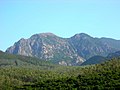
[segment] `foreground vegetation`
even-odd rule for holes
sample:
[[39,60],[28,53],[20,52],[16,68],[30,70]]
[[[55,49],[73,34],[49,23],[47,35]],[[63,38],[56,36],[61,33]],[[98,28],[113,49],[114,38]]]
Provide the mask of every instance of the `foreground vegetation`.
[[99,90],[105,89],[107,90],[111,89],[112,90],[116,89],[120,89],[120,58],[115,58],[109,61],[105,62],[104,63],[90,66],[86,66],[82,67],[76,66],[75,67],[54,65],[49,63],[49,62],[38,61],[37,59],[28,57],[18,56],[11,55],[0,53],[0,90],[90,90],[88,89]]
[[116,59],[109,61],[99,65],[84,67],[73,67],[53,66],[50,68],[44,68],[44,70],[40,67],[4,67],[0,68],[0,86],[1,90],[25,89],[26,90],[43,90],[50,89],[48,90],[64,89],[68,90],[75,89],[73,90],[86,89],[109,89],[120,89],[120,60]]

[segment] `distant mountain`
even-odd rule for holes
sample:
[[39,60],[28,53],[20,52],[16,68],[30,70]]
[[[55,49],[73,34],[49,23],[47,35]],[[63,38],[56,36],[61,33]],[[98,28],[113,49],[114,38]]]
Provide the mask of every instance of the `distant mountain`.
[[105,43],[111,46],[115,49],[118,49],[119,51],[120,47],[120,40],[117,40],[109,38],[101,38],[102,43]]
[[[100,56],[107,56],[109,53],[114,52],[120,50],[120,46],[119,45],[120,41],[119,41],[112,39],[112,41],[111,43],[111,39],[107,38],[109,39],[105,38],[104,39],[102,38],[94,38],[86,34],[82,33],[78,34],[77,34],[69,39],[70,43],[73,45],[77,52],[79,56],[84,57],[82,58],[88,59],[92,57],[93,56],[99,55]],[[114,46],[113,42],[116,42]]]
[[94,56],[82,63],[81,65],[88,65],[95,64],[99,64],[108,60],[113,59],[111,58],[116,58],[120,57],[120,51],[116,51],[118,52],[108,54],[107,57],[99,56]]
[[115,58],[120,57],[120,51],[116,51],[118,52],[108,54],[107,58],[112,59],[110,58]]
[[102,56],[94,56],[92,57],[81,64],[82,65],[86,65],[99,64],[107,60],[108,59]]
[[[119,45],[116,45],[120,43],[120,41],[118,40],[111,39],[107,38],[94,38],[84,33],[77,34],[70,38],[62,38],[55,35],[51,33],[42,33],[40,34],[36,34],[32,36],[28,39],[23,39],[23,38],[17,42],[12,46],[7,49],[6,52],[9,53],[22,55],[26,56],[30,56],[39,58],[44,60],[51,61],[51,62],[63,65],[79,65],[85,61],[86,60],[93,56],[98,55],[102,56],[106,56],[110,53],[117,51],[119,51],[120,49]],[[115,41],[115,46],[114,44]]]

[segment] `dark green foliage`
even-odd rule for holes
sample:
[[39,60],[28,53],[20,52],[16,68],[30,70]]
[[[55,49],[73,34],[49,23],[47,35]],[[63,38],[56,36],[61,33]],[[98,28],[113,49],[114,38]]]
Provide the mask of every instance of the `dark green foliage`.
[[41,60],[37,58],[24,56],[18,55],[14,55],[2,52],[0,52],[0,67],[5,66],[44,66],[53,65],[49,62],[44,60]]
[[[39,82],[31,84],[25,84],[21,87],[20,88],[28,89],[45,90],[49,90],[47,89],[52,90],[85,90],[83,89],[87,90],[91,89],[92,90],[101,90],[106,89],[104,90],[108,90],[112,89],[110,90],[120,89],[120,60],[116,59],[112,60],[108,62],[102,63],[102,64],[89,67],[86,67],[81,70],[78,76],[70,76],[72,75],[65,77],[53,79],[47,79],[42,81],[40,80]],[[71,74],[73,73],[72,71]],[[76,72],[78,72],[77,70]]]
[[88,65],[95,64],[99,64],[106,61],[108,59],[102,56],[94,56],[92,57],[81,64],[82,65]]
[[109,60],[113,58],[119,58],[120,56],[120,51],[116,51],[118,52],[111,53],[107,55],[107,57],[100,56],[96,55],[98,56],[94,56],[82,63],[81,66],[86,65],[99,64]]
[[[39,61],[35,58],[21,56],[17,55],[18,56],[2,53],[4,52],[0,52],[0,59],[1,63],[0,72],[0,90],[91,90],[89,89],[96,90],[110,90],[120,89],[120,58],[115,58],[109,61],[105,62],[101,64],[89,66],[80,67],[66,66],[53,65],[47,62],[44,62],[40,60]],[[2,64],[4,63],[5,65]]]

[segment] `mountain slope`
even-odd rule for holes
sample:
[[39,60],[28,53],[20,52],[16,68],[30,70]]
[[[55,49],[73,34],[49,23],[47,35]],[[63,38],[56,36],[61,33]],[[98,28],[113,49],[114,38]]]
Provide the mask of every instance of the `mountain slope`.
[[[105,56],[112,52],[114,52],[120,49],[120,46],[119,48],[114,46],[111,44],[110,43],[108,38],[108,41],[109,43],[104,42],[103,39],[99,38],[94,38],[86,34],[82,33],[81,34],[77,34],[70,38],[70,40],[69,40],[72,45],[73,43],[74,48],[75,47],[78,54],[79,55],[82,57],[84,57],[86,59],[92,58],[91,57],[96,55]],[[118,42],[120,42],[119,40]]]
[[116,51],[118,52],[108,54],[107,58],[109,59],[114,58],[120,57],[120,51]]
[[[17,54],[22,55],[36,57],[44,60],[51,61],[51,62],[63,65],[80,65],[81,63],[95,55],[106,56],[110,53],[117,51],[119,51],[120,49],[119,45],[118,45],[120,42],[119,40],[116,40],[112,39],[112,41],[108,38],[102,39],[104,38],[94,38],[88,35],[83,33],[77,34],[70,38],[62,38],[55,35],[51,33],[43,33],[39,34],[36,34],[32,36],[28,39],[22,39],[17,42],[12,46],[5,51],[8,53]],[[115,42],[116,45],[112,44]]]
[[43,60],[41,60],[37,58],[30,57],[26,56],[16,55],[5,53],[1,51],[0,52],[0,67],[11,66],[23,66],[21,67],[25,66],[26,68],[26,66],[30,67],[35,66],[45,66],[52,65],[52,64]]
[[[43,81],[39,81],[38,83],[30,84],[26,84],[20,87],[16,88],[17,89],[26,89],[24,90],[29,89],[27,90],[34,89],[40,90],[42,89],[49,90],[47,89],[52,90],[58,90],[56,89],[65,90],[119,90],[120,88],[120,58],[116,58],[118,59],[113,59],[104,63],[92,66],[87,67],[82,69],[83,70],[78,72],[80,72],[78,76],[64,77],[64,76],[61,78],[54,79],[50,79]],[[73,72],[76,73],[76,71]]]
[[116,49],[120,49],[120,40],[117,40],[109,38],[101,38],[102,43],[105,43],[111,46]]
[[73,48],[68,42],[67,39],[64,39],[57,36],[51,33],[41,33],[43,34],[38,34],[34,35],[28,39],[22,39],[20,40],[11,47],[6,50],[7,53],[19,54],[21,55],[30,56],[37,57],[41,59],[48,60],[46,61],[50,60],[54,63],[58,63],[62,65],[75,65],[79,63],[81,63],[85,60],[77,54]]
[[94,56],[92,57],[81,64],[82,65],[88,65],[95,64],[99,64],[106,61],[107,59],[107,58],[100,56]]
[[81,65],[85,65],[98,64],[102,63],[109,60],[113,58],[117,58],[120,57],[120,51],[116,51],[118,52],[108,54],[107,57],[99,56],[94,56],[82,63]]

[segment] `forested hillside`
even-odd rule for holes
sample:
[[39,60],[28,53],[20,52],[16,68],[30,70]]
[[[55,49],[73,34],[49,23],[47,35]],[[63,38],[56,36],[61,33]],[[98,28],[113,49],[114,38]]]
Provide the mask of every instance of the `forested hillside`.
[[[49,79],[42,81],[41,80],[38,82],[34,84],[24,84],[22,88],[25,89],[41,89],[58,90],[82,90],[80,89],[85,90],[91,90],[89,89],[94,90],[116,90],[120,89],[120,58],[118,59],[113,59],[110,61],[103,63],[102,64],[88,67],[82,68],[82,70],[78,71],[76,70],[75,72],[71,72],[70,76],[65,75],[67,76],[66,77],[62,76],[61,78],[53,79]],[[80,73],[76,76],[72,76],[72,74],[77,73],[79,72]]]
[[[81,66],[66,66],[54,65],[47,63],[49,62],[44,62],[44,64],[35,64],[32,62],[31,61],[32,65],[26,65],[28,64],[23,65],[19,65],[19,63],[14,65],[2,65],[0,68],[0,89],[3,90],[47,90],[56,90],[63,89],[61,90],[82,89],[105,89],[120,89],[120,58],[115,58],[111,60],[100,64],[89,66],[79,67]],[[28,61],[30,57],[20,57],[18,56],[7,54],[9,55],[1,53],[3,54],[1,57],[0,55],[2,61],[6,60],[6,57],[8,61],[14,60],[14,58],[18,60],[24,60],[22,59],[18,59],[18,57],[20,58],[24,58],[24,59],[26,63],[26,58],[27,58]],[[3,57],[3,55],[5,55],[7,56],[5,56]],[[9,60],[8,57],[10,55]],[[31,59],[33,59],[32,57]]]
[[47,66],[51,64],[50,62],[43,60],[37,58],[24,56],[18,55],[16,55],[5,53],[1,51],[0,52],[0,67],[9,66],[26,66],[30,67],[35,66]]

